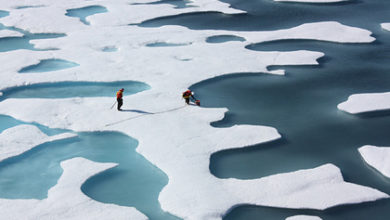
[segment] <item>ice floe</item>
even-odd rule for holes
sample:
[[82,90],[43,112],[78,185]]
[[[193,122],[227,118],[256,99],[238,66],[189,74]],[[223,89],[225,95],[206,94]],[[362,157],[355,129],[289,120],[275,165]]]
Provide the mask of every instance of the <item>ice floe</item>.
[[26,151],[31,149],[36,146],[44,143],[59,140],[75,137],[77,135],[70,133],[63,133],[58,135],[52,136],[48,136],[39,130],[36,126],[30,125],[20,125],[8,129],[0,133],[0,161],[10,157],[16,156]]
[[300,215],[295,215],[297,216],[292,216],[285,219],[287,220],[321,220],[321,218],[316,216]]
[[382,23],[381,26],[383,29],[390,31],[390,23]]
[[380,147],[369,145],[367,145],[360,148],[359,147],[359,152],[363,158],[366,162],[368,164],[373,167],[387,177],[390,178],[390,147]]
[[339,104],[337,107],[341,110],[348,112],[352,114],[364,113],[365,112],[378,111],[389,110],[390,108],[390,92],[386,92],[388,93],[372,93],[356,94],[349,96],[348,100]]
[[135,219],[140,220],[147,219],[145,216],[132,207],[124,207],[116,205],[99,203],[93,200],[82,193],[80,187],[89,177],[116,166],[116,164],[108,163],[96,163],[83,158],[74,158],[60,163],[64,171],[57,184],[49,190],[48,198],[43,200],[29,199],[0,199],[0,209],[2,213],[2,217],[6,219],[82,219]]

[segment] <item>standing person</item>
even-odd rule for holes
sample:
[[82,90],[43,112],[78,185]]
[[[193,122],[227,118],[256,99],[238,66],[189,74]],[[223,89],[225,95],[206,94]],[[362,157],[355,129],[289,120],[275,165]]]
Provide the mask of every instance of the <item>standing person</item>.
[[124,88],[123,88],[119,90],[116,95],[118,105],[117,106],[117,110],[120,111],[121,111],[121,107],[123,104],[123,98],[122,100]]

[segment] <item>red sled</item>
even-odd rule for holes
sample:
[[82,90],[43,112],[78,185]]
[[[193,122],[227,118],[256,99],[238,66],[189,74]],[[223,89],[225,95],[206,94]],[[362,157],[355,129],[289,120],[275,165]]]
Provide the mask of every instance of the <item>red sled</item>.
[[200,106],[200,100],[196,100],[195,103],[197,106]]

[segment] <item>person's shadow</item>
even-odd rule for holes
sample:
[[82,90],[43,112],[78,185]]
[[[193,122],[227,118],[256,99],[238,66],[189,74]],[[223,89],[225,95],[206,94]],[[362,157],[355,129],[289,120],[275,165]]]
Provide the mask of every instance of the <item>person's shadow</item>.
[[120,111],[125,112],[132,112],[144,114],[155,114],[153,113],[140,110],[132,109],[123,109]]

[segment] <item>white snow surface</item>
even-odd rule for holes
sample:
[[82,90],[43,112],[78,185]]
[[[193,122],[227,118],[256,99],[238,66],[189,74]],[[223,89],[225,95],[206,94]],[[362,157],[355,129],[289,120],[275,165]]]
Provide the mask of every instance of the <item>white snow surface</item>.
[[389,178],[390,178],[390,147],[379,147],[370,145],[366,145],[360,148],[359,147],[359,152],[366,162],[368,164],[380,172],[385,176]]
[[385,92],[387,93],[368,93],[356,94],[349,96],[348,100],[339,104],[337,107],[341,110],[345,111],[352,114],[355,114],[367,112],[378,111],[389,110],[390,108],[390,92]]
[[11,37],[22,37],[23,35],[22,33],[15,31],[4,29],[5,30],[0,30],[0,38]]
[[295,215],[297,216],[292,216],[285,219],[287,220],[321,220],[321,218],[317,216],[301,215]]
[[115,166],[117,164],[109,163],[96,163],[83,158],[74,158],[60,163],[63,169],[63,173],[57,184],[48,191],[48,198],[42,200],[30,199],[0,199],[0,209],[2,214],[2,218],[11,220],[15,219],[40,219],[44,220],[61,219],[67,220],[72,219],[76,220],[83,219],[110,219],[114,220],[121,219],[135,219],[143,220],[148,218],[132,207],[126,207],[110,204],[104,204],[91,199],[81,192],[81,186],[88,178]]
[[8,129],[0,133],[0,161],[10,157],[16,156],[26,151],[31,149],[36,146],[44,143],[59,140],[75,137],[77,135],[70,133],[63,133],[58,135],[52,136],[48,136],[39,130],[36,126],[30,125],[20,125]]
[[[251,32],[207,30],[193,30],[178,26],[165,26],[158,28],[145,28],[127,25],[163,16],[199,11],[217,11],[225,13],[243,13],[222,2],[209,0],[193,0],[189,8],[177,9],[167,4],[150,5],[144,4],[131,4],[126,0],[111,1],[107,0],[90,1],[70,0],[36,0],[16,1],[0,0],[0,9],[9,11],[10,15],[0,19],[0,23],[20,28],[35,33],[65,33],[66,37],[52,39],[32,40],[37,49],[58,48],[58,50],[42,51],[18,50],[3,53],[0,57],[2,78],[8,79],[0,83],[0,90],[12,87],[45,82],[80,81],[105,81],[134,80],[146,82],[152,89],[124,97],[124,109],[145,111],[153,114],[143,114],[132,111],[118,112],[109,108],[114,100],[106,97],[54,99],[7,99],[0,102],[0,113],[28,122],[35,122],[54,128],[64,128],[76,131],[120,131],[139,140],[138,152],[168,175],[169,183],[161,192],[159,200],[163,209],[185,219],[219,219],[235,206],[242,204],[252,204],[277,207],[323,209],[338,205],[371,201],[389,196],[372,188],[344,182],[340,170],[333,165],[328,164],[312,169],[274,175],[252,180],[218,179],[209,172],[209,162],[211,154],[225,149],[238,148],[271,141],[281,137],[276,129],[267,126],[237,125],[227,128],[215,128],[210,126],[210,122],[222,120],[227,109],[208,109],[185,105],[180,94],[191,85],[204,80],[230,73],[249,72],[260,72],[283,74],[283,70],[267,71],[268,65],[288,65],[317,64],[317,59],[323,56],[322,52],[304,50],[287,52],[272,51],[263,52],[244,49],[249,44],[284,39],[309,39],[342,43],[368,43],[375,40],[367,30],[348,26],[335,22],[323,22],[304,24],[289,29]],[[94,213],[106,211],[119,219],[125,211],[135,214],[134,209],[100,204],[82,196],[79,187],[86,178],[102,170],[108,166],[80,159],[65,162],[65,171],[58,184],[50,190],[48,199],[43,201],[29,200],[1,200],[0,210],[10,216],[28,215],[32,213],[37,218],[93,218]],[[58,71],[32,74],[19,74],[18,70],[26,66],[37,64],[41,59],[64,59],[77,63],[81,66]],[[92,5],[106,6],[108,12],[86,17],[91,25],[82,24],[79,19],[65,16],[66,9],[86,7]],[[228,42],[217,44],[206,43],[206,38],[217,35],[234,35],[246,38],[244,42]],[[145,45],[157,42],[184,44],[178,47],[149,47]],[[82,178],[72,169],[79,166],[87,166]],[[44,211],[51,202],[55,202],[55,211],[48,213]],[[117,47],[118,51],[106,53],[101,50],[106,47]],[[20,5],[43,6],[15,10]],[[69,207],[74,202],[83,204],[83,208]],[[144,219],[144,216],[136,216],[130,219]],[[130,3],[145,3],[145,1],[134,1]],[[38,205],[38,209],[26,208]],[[77,183],[70,184],[74,179]]]
[[390,23],[382,23],[381,26],[383,29],[390,31]]

